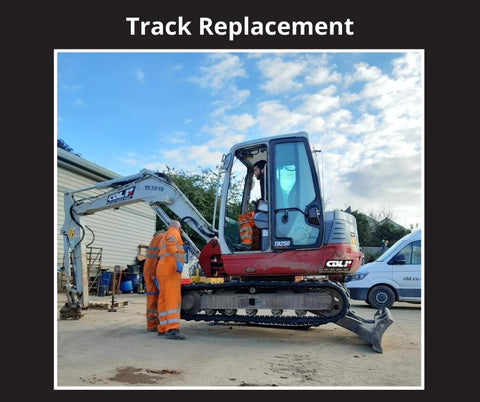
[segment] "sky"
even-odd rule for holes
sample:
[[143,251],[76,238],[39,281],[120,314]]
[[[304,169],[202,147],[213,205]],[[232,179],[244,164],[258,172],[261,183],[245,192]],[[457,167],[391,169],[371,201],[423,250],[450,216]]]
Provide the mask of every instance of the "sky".
[[114,50],[55,50],[55,151],[58,138],[62,140],[83,158],[123,176],[134,174],[144,168],[163,171],[167,166],[178,171],[197,173],[204,169],[216,170],[223,155],[236,143],[268,136],[305,131],[317,153],[326,210],[347,208],[377,217],[388,216],[407,229],[424,226],[424,54],[422,50],[318,50],[247,50],[115,51]]

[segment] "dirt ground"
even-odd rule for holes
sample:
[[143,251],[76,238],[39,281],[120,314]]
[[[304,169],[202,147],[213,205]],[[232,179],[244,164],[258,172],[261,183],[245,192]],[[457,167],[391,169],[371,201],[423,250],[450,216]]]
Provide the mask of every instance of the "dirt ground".
[[[79,320],[60,320],[59,312],[66,299],[64,293],[58,293],[55,301],[57,305],[56,338],[54,353],[55,389],[173,389],[177,390],[204,389],[352,389],[424,389],[422,309],[418,304],[398,303],[391,308],[393,323],[385,332],[382,343],[383,353],[375,352],[371,346],[354,333],[335,324],[328,324],[304,330],[283,329],[226,324],[211,324],[204,322],[181,321],[181,330],[188,338],[182,341],[165,339],[145,330],[145,294],[131,294],[115,295],[116,311],[108,311],[112,304],[112,296],[100,297],[90,296],[90,307]],[[362,302],[352,301],[352,310],[363,318],[372,319],[375,311]]]

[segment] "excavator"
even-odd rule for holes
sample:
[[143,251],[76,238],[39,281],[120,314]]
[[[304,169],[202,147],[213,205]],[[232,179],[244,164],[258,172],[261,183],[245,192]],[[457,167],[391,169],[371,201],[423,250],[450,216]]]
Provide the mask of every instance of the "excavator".
[[[356,316],[351,309],[349,291],[344,284],[346,275],[355,273],[362,263],[363,254],[360,250],[355,216],[340,210],[324,211],[318,163],[306,132],[298,132],[261,138],[236,144],[223,156],[219,167],[218,182],[212,223],[208,222],[174,182],[166,174],[145,169],[134,175],[99,182],[89,187],[65,191],[64,196],[65,220],[61,229],[64,240],[64,265],[67,278],[67,301],[60,312],[62,319],[80,317],[80,311],[88,308],[87,276],[80,245],[85,233],[80,217],[138,202],[147,202],[163,222],[168,223],[171,219],[165,209],[170,210],[181,222],[183,227],[188,226],[204,240],[205,244],[200,250],[183,229],[183,243],[197,255],[203,276],[223,281],[182,283],[181,319],[189,321],[240,323],[281,328],[307,328],[333,323],[354,332],[371,345],[374,351],[382,353],[382,335],[393,322],[389,308],[379,309],[371,320]],[[262,199],[258,199],[260,183],[254,174],[254,165],[259,161],[266,161],[262,179],[265,193]],[[93,196],[81,196],[85,191],[99,189],[101,194]],[[254,239],[243,236],[246,222]]]

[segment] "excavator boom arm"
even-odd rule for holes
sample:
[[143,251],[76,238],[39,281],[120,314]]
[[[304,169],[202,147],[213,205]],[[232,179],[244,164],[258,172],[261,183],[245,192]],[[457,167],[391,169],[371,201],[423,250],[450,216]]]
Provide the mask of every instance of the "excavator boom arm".
[[[88,280],[84,266],[80,244],[84,236],[84,229],[81,223],[81,216],[90,215],[103,210],[112,209],[139,202],[145,202],[149,204],[163,222],[167,224],[171,220],[160,205],[164,205],[179,217],[186,224],[202,237],[207,242],[219,233],[210,225],[196,208],[168,176],[144,169],[137,174],[97,183],[92,186],[65,192],[64,199],[65,220],[61,230],[64,237],[64,266],[67,277],[67,296],[70,304],[75,304],[77,297],[79,305],[83,308],[88,307],[88,294],[84,290]],[[106,189],[106,191],[98,195],[82,197],[78,195],[92,189]],[[188,245],[197,256],[201,253],[194,243],[189,239],[187,234],[183,231],[182,236],[187,239]],[[75,284],[70,283],[70,264],[72,264],[75,277]]]
[[217,235],[217,231],[208,223],[197,209],[174,183],[165,175],[144,169],[139,174],[98,183],[94,186],[74,191],[66,192],[65,197],[73,196],[73,194],[90,189],[95,188],[99,189],[108,187],[112,189],[98,196],[86,198],[76,201],[72,207],[72,212],[76,215],[89,215],[102,210],[115,208],[126,205],[142,201],[148,203],[154,208],[160,204],[167,206],[170,210],[180,217],[195,231],[206,241]]

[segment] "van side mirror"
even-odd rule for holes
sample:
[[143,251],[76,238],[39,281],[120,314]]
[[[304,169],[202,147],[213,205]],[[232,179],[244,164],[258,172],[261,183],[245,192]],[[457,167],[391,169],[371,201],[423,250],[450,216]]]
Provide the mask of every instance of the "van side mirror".
[[390,265],[404,265],[406,264],[406,260],[404,255],[402,254],[397,254],[387,263]]

